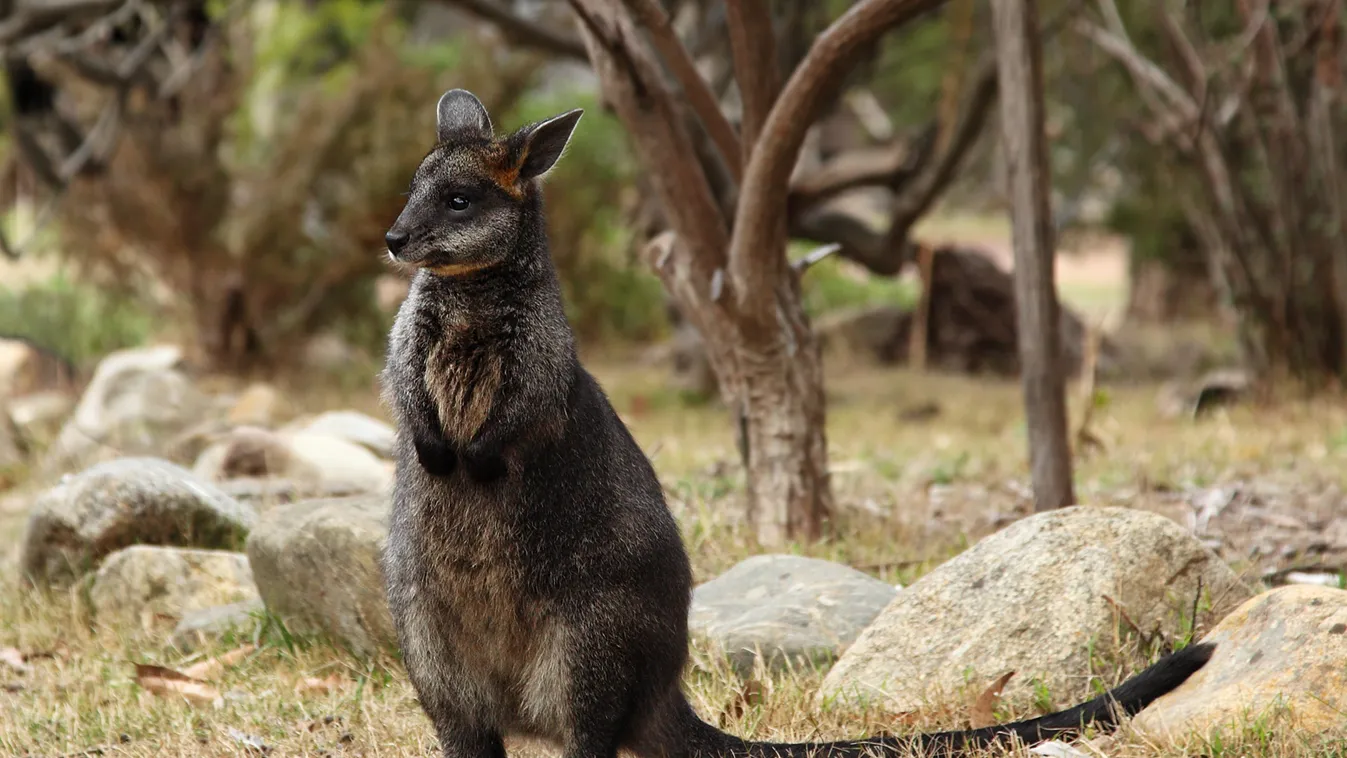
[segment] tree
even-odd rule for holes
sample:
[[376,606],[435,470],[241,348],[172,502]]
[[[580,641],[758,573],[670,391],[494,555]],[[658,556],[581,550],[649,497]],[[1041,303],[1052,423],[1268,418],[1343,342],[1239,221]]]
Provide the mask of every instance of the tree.
[[1028,425],[1028,441],[1036,511],[1048,510],[1072,504],[1074,499],[1067,429],[1064,379],[1059,362],[1059,306],[1056,298],[1053,264],[1054,247],[1049,196],[1050,186],[1044,131],[1044,102],[1040,43],[1035,0],[993,0],[1000,77],[1006,96],[1001,98],[1001,132],[1009,179],[1015,262],[1014,273],[1021,372]]
[[[843,94],[873,73],[881,37],[942,5],[942,0],[857,3],[830,24],[830,3],[708,2],[704,0],[573,0],[569,3],[607,103],[625,125],[642,162],[664,231],[651,238],[646,257],[664,283],[680,316],[693,325],[715,374],[720,394],[734,416],[748,482],[749,516],[763,545],[820,537],[833,506],[826,461],[825,416],[819,348],[800,302],[800,275],[821,255],[788,262],[785,249],[789,237],[815,240],[881,274],[895,275],[912,256],[911,228],[949,184],[961,160],[978,138],[995,93],[995,72],[990,57],[975,61],[957,107],[944,110],[913,141],[894,134],[836,156],[801,150],[823,120],[845,110]],[[447,0],[496,23],[506,38],[566,56],[572,48],[566,34],[487,0]],[[824,203],[861,186],[886,188],[892,196],[889,227],[880,231]],[[679,14],[682,39],[675,31],[672,17]]]
[[1347,371],[1347,214],[1343,189],[1347,180],[1342,149],[1343,14],[1340,0],[1316,0],[1286,5],[1246,0],[1208,10],[1188,2],[1159,9],[1156,41],[1131,36],[1137,19],[1127,19],[1112,0],[1097,0],[1097,18],[1078,22],[1076,29],[1128,73],[1144,115],[1142,133],[1154,145],[1164,148],[1175,173],[1181,173],[1198,192],[1175,194],[1174,198],[1211,257],[1225,296],[1237,313],[1241,348],[1250,367],[1262,380],[1287,375],[1313,383],[1340,380]]

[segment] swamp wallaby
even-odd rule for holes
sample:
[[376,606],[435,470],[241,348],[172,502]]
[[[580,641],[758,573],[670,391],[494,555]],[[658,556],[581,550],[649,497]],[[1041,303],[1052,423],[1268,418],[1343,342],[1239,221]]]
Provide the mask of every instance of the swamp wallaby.
[[1086,722],[1110,724],[1178,685],[1206,662],[1212,649],[1195,645],[1161,661],[1104,697],[1044,718],[974,731],[815,744],[750,743],[720,731],[698,718],[679,687],[688,655],[687,623],[692,576],[679,531],[651,465],[577,356],[547,243],[539,178],[557,162],[582,113],[577,109],[496,139],[486,108],[469,92],[451,89],[438,102],[438,143],[415,172],[405,209],[387,234],[388,253],[401,265],[419,269],[393,328],[382,383],[397,424],[397,472],[385,565],[388,596],[405,665],[448,758],[503,758],[503,735],[525,735],[552,741],[570,758],[612,758],[621,747],[645,758],[689,758],[926,753],[952,753],[1016,736],[1030,742],[1076,731]]

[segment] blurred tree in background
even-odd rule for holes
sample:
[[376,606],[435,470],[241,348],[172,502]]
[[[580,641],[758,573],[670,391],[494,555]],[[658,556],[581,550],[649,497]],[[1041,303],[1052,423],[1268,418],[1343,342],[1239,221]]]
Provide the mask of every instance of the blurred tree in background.
[[[568,305],[582,335],[648,339],[661,330],[658,281],[628,263],[631,241],[622,222],[623,202],[630,206],[633,167],[616,127],[593,102],[593,92],[540,85],[547,61],[532,50],[515,51],[495,45],[437,7],[355,0],[290,3],[246,2],[141,4],[96,3],[89,16],[68,16],[45,33],[64,32],[59,43],[38,37],[7,52],[12,93],[16,68],[39,79],[60,105],[60,129],[24,113],[18,97],[11,97],[11,119],[33,119],[32,140],[11,152],[56,202],[50,248],[86,281],[153,305],[213,367],[237,371],[283,357],[316,332],[333,332],[378,353],[392,315],[378,309],[373,287],[379,275],[398,275],[382,257],[382,234],[400,209],[408,178],[433,141],[433,102],[449,86],[469,87],[506,121],[538,117],[561,101],[590,105],[593,116],[548,186],[555,253],[567,283]],[[137,48],[118,39],[155,42],[164,51],[152,76],[100,76],[91,69],[128,70]],[[81,150],[82,131],[91,135],[89,157],[77,166],[69,158]],[[201,28],[183,28],[187,17]]]

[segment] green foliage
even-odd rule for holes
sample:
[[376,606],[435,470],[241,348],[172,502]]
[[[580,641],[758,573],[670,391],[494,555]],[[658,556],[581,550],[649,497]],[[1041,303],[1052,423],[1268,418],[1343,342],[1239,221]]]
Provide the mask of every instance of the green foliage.
[[545,180],[549,233],[553,257],[561,276],[568,317],[582,338],[597,339],[648,340],[658,336],[666,329],[663,288],[653,273],[631,255],[636,238],[627,225],[624,202],[634,184],[637,168],[621,123],[604,109],[593,94],[566,89],[524,97],[509,118],[511,125],[544,119],[577,107],[586,111],[571,139],[565,155]]
[[79,283],[61,273],[42,283],[19,290],[0,289],[0,334],[26,338],[61,355],[81,367],[89,367],[108,352],[141,344],[151,335],[155,319],[142,303],[95,287]]
[[[813,318],[833,310],[855,307],[886,305],[909,309],[915,306],[919,296],[918,288],[914,283],[890,277],[875,276],[861,271],[836,257],[832,256],[810,267],[802,279],[802,288],[805,311]],[[808,251],[806,246],[794,246],[789,256],[794,260]]]

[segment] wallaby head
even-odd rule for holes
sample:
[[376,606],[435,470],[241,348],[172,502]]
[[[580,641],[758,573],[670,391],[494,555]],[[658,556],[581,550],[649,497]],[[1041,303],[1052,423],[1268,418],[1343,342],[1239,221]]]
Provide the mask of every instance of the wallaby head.
[[524,127],[499,139],[494,136],[491,119],[482,103],[467,90],[455,89],[447,91],[437,103],[437,145],[423,160],[413,176],[407,203],[385,237],[391,259],[401,264],[426,269],[443,277],[461,274],[503,263],[513,251],[525,216],[535,209],[538,179],[551,169],[560,157],[583,111],[576,109]]

